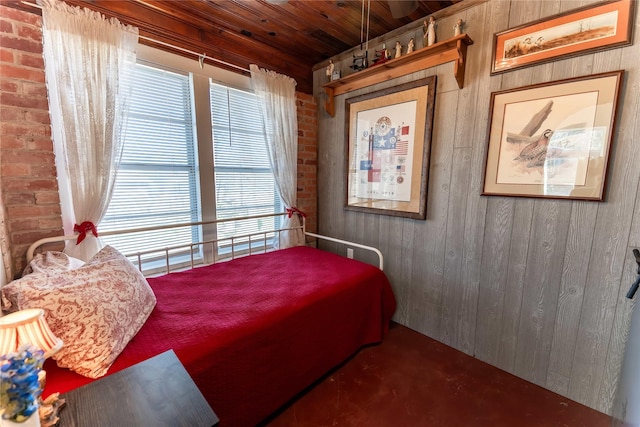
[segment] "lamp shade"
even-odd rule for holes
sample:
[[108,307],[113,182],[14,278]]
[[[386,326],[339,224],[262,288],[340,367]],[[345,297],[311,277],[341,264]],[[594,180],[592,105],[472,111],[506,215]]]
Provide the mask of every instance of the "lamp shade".
[[22,345],[29,344],[44,351],[45,359],[56,353],[62,347],[63,342],[52,333],[44,317],[44,309],[26,309],[0,317],[0,355],[6,354],[17,351]]

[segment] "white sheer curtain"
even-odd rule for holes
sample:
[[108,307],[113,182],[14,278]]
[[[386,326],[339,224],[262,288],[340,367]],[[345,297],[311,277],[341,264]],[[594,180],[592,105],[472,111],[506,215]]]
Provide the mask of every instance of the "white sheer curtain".
[[[260,68],[254,64],[250,64],[252,86],[261,102],[265,124],[269,156],[277,187],[289,213],[285,220],[284,227],[300,226],[299,216],[294,214],[297,210],[297,154],[298,138],[297,115],[295,93],[296,81],[290,77]],[[304,235],[300,232],[287,232],[282,235],[279,242],[282,248],[304,244]]]
[[[0,249],[1,253],[0,262],[0,288],[6,283],[12,280],[13,276],[12,267],[12,259],[9,244],[9,239],[8,228],[5,219],[5,208],[1,188],[0,190]],[[0,316],[2,315],[0,311]]]
[[67,235],[79,232],[78,241],[70,242],[64,250],[72,256],[86,260],[101,248],[96,229],[106,212],[111,196],[120,159],[131,78],[135,66],[138,28],[123,25],[114,19],[107,19],[100,14],[83,8],[72,7],[58,0],[42,0],[43,12],[43,45],[46,75],[64,230]]

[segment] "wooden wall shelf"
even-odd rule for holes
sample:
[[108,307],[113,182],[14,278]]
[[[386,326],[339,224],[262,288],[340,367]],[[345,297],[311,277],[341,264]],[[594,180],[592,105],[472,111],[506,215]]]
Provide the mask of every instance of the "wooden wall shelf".
[[465,65],[467,46],[474,43],[466,33],[415,51],[411,53],[365,69],[328,83],[322,86],[329,97],[325,102],[325,109],[331,116],[335,116],[335,104],[334,97],[346,93],[391,79],[449,62],[454,61],[454,72],[459,88],[463,89],[464,81]]

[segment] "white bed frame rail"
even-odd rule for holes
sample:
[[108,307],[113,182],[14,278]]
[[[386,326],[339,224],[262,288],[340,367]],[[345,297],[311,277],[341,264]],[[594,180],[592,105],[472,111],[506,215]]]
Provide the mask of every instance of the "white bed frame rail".
[[[130,258],[135,258],[141,271],[143,263],[142,256],[156,253],[164,253],[165,264],[164,271],[168,274],[171,270],[171,252],[181,249],[189,248],[191,269],[195,267],[194,248],[201,246],[205,249],[206,245],[211,245],[212,253],[215,253],[215,246],[222,242],[231,241],[231,255],[223,260],[233,259],[237,257],[251,255],[255,253],[252,249],[252,244],[258,241],[252,238],[260,236],[264,244],[260,253],[268,252],[267,241],[270,235],[277,235],[280,241],[282,232],[290,230],[301,230],[305,236],[341,244],[350,247],[359,248],[374,253],[377,257],[380,270],[384,268],[384,259],[382,253],[376,248],[358,243],[317,234],[306,231],[306,220],[304,216],[298,215],[302,220],[302,225],[297,227],[276,229],[240,235],[224,238],[204,241],[187,244],[148,250],[124,255]],[[170,229],[195,226],[210,225],[247,220],[288,215],[288,213],[277,213],[216,220],[137,228],[109,231],[100,233],[101,237],[108,236]],[[30,245],[27,251],[27,263],[32,260],[37,249],[46,244],[57,243],[77,239],[77,234],[44,238],[39,240]],[[236,255],[235,241],[240,239],[249,239],[248,250]],[[217,257],[213,256],[212,260],[209,264],[217,262]]]

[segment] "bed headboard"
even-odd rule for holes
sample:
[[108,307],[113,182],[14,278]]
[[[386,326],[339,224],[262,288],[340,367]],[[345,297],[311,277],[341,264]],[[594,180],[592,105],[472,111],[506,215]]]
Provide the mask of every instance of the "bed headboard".
[[[354,248],[359,248],[376,255],[379,268],[383,269],[384,263],[382,253],[376,248],[358,243],[312,233],[306,231],[306,223],[304,215],[298,215],[301,220],[301,225],[296,227],[271,229],[257,232],[236,235],[229,237],[185,244],[165,247],[132,253],[124,253],[129,258],[143,271],[144,257],[153,254],[162,254],[165,261],[162,269],[155,269],[151,274],[162,272],[168,273],[173,268],[170,261],[171,253],[181,249],[189,249],[190,260],[180,268],[193,267],[203,262],[194,259],[194,247],[204,249],[209,248],[209,253],[214,253],[217,245],[227,242],[231,248],[230,253],[225,259],[233,259],[240,256],[244,256],[267,252],[268,250],[267,240],[275,235],[279,241],[283,232],[291,230],[298,230],[305,236],[317,239],[324,240]],[[288,215],[288,213],[276,213],[226,219],[185,223],[110,231],[100,233],[100,237],[180,228],[197,226],[216,225],[227,223]],[[27,262],[31,261],[37,251],[42,251],[45,245],[77,239],[77,234],[51,237],[40,239],[29,246],[27,253]],[[235,249],[235,241],[248,239],[250,243],[248,249],[238,253]],[[260,240],[264,241],[263,250],[252,252],[252,243]],[[218,256],[210,256],[206,264],[216,263]],[[148,270],[143,273],[149,274]]]

